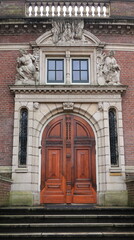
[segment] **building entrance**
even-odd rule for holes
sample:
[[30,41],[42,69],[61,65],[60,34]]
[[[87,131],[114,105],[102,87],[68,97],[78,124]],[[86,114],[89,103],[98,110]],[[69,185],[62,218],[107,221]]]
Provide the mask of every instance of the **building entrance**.
[[57,117],[48,123],[43,133],[42,140],[42,153],[41,176],[41,193],[40,195],[41,203],[79,203],[77,204],[86,203],[96,203],[96,174],[95,151],[95,137],[92,129],[90,125],[83,119],[77,116],[69,114],[65,114]]

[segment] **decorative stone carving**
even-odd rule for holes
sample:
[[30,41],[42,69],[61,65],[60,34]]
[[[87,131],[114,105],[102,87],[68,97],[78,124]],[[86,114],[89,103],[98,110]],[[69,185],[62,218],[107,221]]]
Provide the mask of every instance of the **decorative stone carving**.
[[56,43],[60,41],[65,42],[78,40],[82,40],[83,36],[84,21],[82,20],[76,20],[72,21],[68,20],[60,20],[55,21],[52,21],[52,30],[51,30],[53,37],[52,36],[53,43]]
[[97,55],[97,76],[98,84],[101,85],[105,85],[105,77],[103,71],[103,67],[104,69],[106,54],[101,50],[103,49],[99,49]]
[[110,51],[108,56],[101,50],[99,50],[97,56],[97,72],[98,84],[101,85],[106,85],[104,84],[113,85],[119,85],[120,83],[120,68],[118,64],[117,63],[116,59],[114,57],[114,51]]
[[35,111],[39,109],[39,103],[37,102],[36,101],[33,105]]
[[63,103],[63,110],[66,111],[73,111],[74,105],[74,103],[70,102],[66,102],[68,103]]
[[104,108],[103,103],[104,102],[99,102],[98,105],[98,109],[101,113],[102,112]]
[[20,49],[20,52],[21,56],[17,58],[17,70],[16,81],[16,85],[26,84],[27,85],[31,85],[36,84],[39,80],[39,72],[38,65],[36,60],[36,56],[33,55],[29,53],[25,50],[24,49]]

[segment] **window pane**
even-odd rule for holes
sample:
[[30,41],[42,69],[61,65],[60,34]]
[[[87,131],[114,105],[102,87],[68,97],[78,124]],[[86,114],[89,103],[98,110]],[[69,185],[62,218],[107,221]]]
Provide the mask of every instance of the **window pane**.
[[117,167],[118,163],[118,156],[119,158],[118,151],[118,142],[117,127],[116,113],[115,109],[112,109],[112,107],[109,111],[109,125],[110,141],[110,147],[111,161],[111,165],[116,165]]
[[73,60],[73,70],[79,70],[80,68],[80,64],[79,60]]
[[56,80],[55,77],[55,71],[49,71],[48,74],[48,81],[55,81]]
[[56,71],[56,81],[64,82],[63,81],[63,71]]
[[57,60],[56,63],[56,70],[63,70],[63,60]]
[[73,71],[73,81],[80,81],[80,76],[79,71]]
[[55,70],[55,60],[48,60],[48,70]]
[[87,60],[82,60],[81,63],[81,70],[87,70],[88,68],[87,64]]
[[88,75],[87,72],[88,71],[81,71],[81,81],[87,81],[88,80],[88,76],[86,75]]
[[27,151],[27,135],[28,119],[28,113],[27,109],[23,108],[22,110],[21,108],[20,117],[20,125],[19,140],[19,165],[26,165]]

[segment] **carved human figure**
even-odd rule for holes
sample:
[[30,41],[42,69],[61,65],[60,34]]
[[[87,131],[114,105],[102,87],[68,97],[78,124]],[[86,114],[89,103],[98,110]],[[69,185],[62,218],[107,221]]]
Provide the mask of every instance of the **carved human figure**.
[[120,68],[118,64],[117,63],[116,59],[114,57],[114,51],[110,51],[109,54],[110,55],[105,58],[105,62],[103,70],[103,72],[105,76],[105,80],[107,84],[119,84],[120,72]]
[[62,41],[66,41],[64,42],[70,41],[74,39],[74,32],[72,31],[72,27],[70,23],[65,23],[64,27],[64,31],[62,35]]
[[16,84],[35,84],[35,83],[38,79],[38,71],[36,63],[36,59],[33,55],[29,53],[25,50],[24,49],[20,49],[20,51],[21,57],[18,57],[17,60],[17,69]]
[[83,37],[83,31],[84,25],[84,21],[83,20],[81,21],[78,22],[78,20],[75,25],[74,23],[74,31],[75,33],[74,38],[78,40],[81,40]]
[[60,35],[61,31],[59,24],[59,22],[57,21],[53,21],[52,23],[52,27],[51,31],[52,33],[52,37],[53,43],[57,43],[60,39]]

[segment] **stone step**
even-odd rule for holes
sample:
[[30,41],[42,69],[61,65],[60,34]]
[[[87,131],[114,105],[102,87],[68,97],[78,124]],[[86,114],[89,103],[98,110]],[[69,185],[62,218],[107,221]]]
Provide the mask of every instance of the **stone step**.
[[98,240],[130,240],[134,239],[134,232],[117,232],[119,233],[113,232],[85,232],[79,233],[75,232],[71,233],[65,232],[59,233],[55,232],[51,233],[40,232],[38,233],[20,233],[4,234],[0,234],[0,239],[5,240],[23,240],[27,239],[34,240],[39,240],[43,239],[52,240],[64,240],[62,239],[69,240],[71,239],[76,240]]
[[134,230],[134,223],[29,223],[23,223],[17,224],[12,223],[8,224],[0,224],[0,232],[7,233],[17,233],[15,232],[21,233],[26,232],[24,233],[31,232],[71,232],[69,233],[78,232],[103,232],[101,231],[110,232],[108,231],[115,232],[133,232]]
[[0,209],[1,215],[14,215],[14,213],[17,215],[25,214],[38,215],[47,214],[51,215],[76,214],[81,215],[79,214],[91,215],[95,214],[100,215],[112,215],[116,214],[121,215],[134,215],[134,208],[128,207],[116,207],[112,208],[106,207],[99,207],[87,205],[64,205],[55,205],[51,204],[53,205],[47,205],[40,207],[4,207]]
[[56,222],[76,222],[81,222],[81,221],[86,223],[87,222],[105,222],[110,223],[108,222],[117,223],[124,223],[125,221],[128,223],[134,223],[134,215],[112,215],[92,215],[86,214],[88,215],[80,214],[82,215],[74,214],[63,215],[65,214],[59,215],[50,215],[46,214],[42,215],[37,215],[33,214],[31,215],[0,215],[0,223],[13,223],[11,222],[18,223],[36,223],[41,222],[39,223],[45,222],[49,223]]

